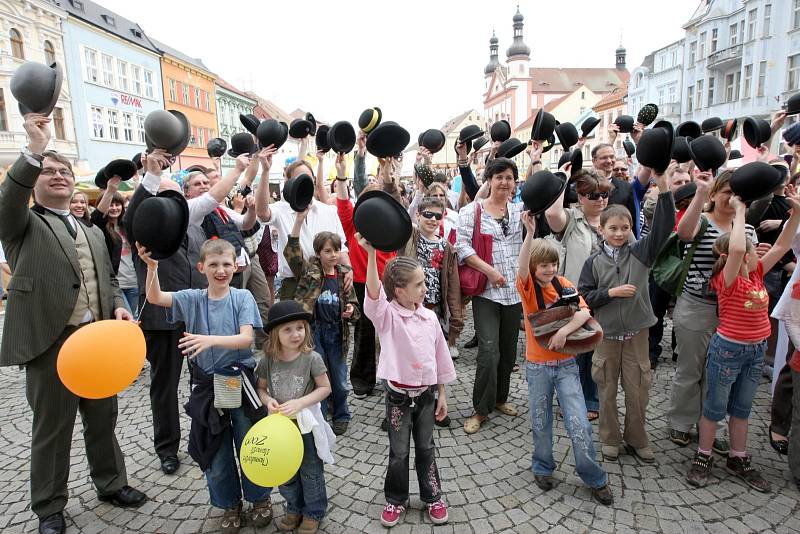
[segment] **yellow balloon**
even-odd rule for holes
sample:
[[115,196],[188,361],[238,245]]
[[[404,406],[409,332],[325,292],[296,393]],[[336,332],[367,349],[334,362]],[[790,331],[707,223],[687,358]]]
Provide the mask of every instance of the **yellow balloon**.
[[302,437],[296,424],[289,418],[281,414],[272,414],[253,425],[245,436],[240,452],[239,458],[242,470],[249,480],[255,484],[264,487],[276,487],[289,481],[297,472],[303,459],[304,449]]
[[57,360],[57,372],[63,384],[73,393],[81,398],[96,399],[107,398],[122,391],[135,381],[143,369],[146,353],[146,343],[141,329],[136,323],[120,320],[103,320],[92,323],[77,330],[66,339],[59,352]]

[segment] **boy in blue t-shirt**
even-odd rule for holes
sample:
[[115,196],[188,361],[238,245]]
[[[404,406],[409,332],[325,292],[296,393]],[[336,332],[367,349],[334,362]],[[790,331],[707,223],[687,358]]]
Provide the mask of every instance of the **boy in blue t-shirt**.
[[[239,474],[234,447],[238,451],[252,423],[241,404],[241,389],[235,391],[243,372],[251,375],[256,363],[251,350],[255,328],[261,328],[262,324],[254,297],[246,290],[231,288],[230,284],[236,269],[236,256],[234,247],[225,240],[213,239],[205,242],[201,248],[198,269],[208,280],[208,289],[188,289],[175,292],[161,292],[157,274],[158,263],[145,248],[137,244],[139,256],[147,266],[146,295],[148,303],[168,308],[171,322],[185,322],[186,331],[179,342],[179,348],[193,363],[193,385],[189,402],[193,428],[190,434],[190,452],[205,472],[212,506],[224,509],[221,527],[225,533],[237,532],[241,524],[242,496],[252,504],[251,521],[256,528],[266,526],[272,520],[271,489],[257,486]],[[191,450],[195,431],[209,426],[209,413],[216,414],[224,414],[217,418],[225,428],[220,439],[205,441]],[[215,398],[215,390],[222,385],[230,389],[231,396]],[[195,410],[191,407],[207,405],[213,400],[215,410]],[[207,386],[213,381],[214,387],[199,387],[198,380]],[[226,407],[237,404],[235,399],[239,399],[238,407]],[[194,456],[199,449],[200,459]],[[216,409],[224,404],[225,410]]]

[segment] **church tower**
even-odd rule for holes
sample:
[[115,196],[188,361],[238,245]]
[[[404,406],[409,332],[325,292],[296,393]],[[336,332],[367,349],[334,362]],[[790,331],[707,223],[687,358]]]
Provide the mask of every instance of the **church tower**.
[[514,89],[514,100],[512,108],[508,110],[509,118],[513,129],[527,119],[530,112],[529,106],[530,96],[529,82],[530,78],[530,55],[531,49],[523,42],[523,34],[524,18],[517,5],[517,11],[513,18],[514,40],[507,50],[508,80],[508,87]]

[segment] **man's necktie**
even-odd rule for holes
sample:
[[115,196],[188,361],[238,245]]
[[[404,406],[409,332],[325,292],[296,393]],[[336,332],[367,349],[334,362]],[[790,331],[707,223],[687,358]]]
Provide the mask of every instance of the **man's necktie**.
[[62,221],[65,225],[72,238],[75,239],[77,238],[77,230],[73,226],[70,220],[68,215],[56,214]]
[[224,209],[221,207],[217,207],[215,210],[219,217],[222,219],[223,223],[228,223],[228,216]]

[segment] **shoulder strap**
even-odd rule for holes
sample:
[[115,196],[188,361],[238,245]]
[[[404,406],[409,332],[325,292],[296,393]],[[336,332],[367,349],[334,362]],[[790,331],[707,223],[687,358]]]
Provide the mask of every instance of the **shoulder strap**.
[[559,280],[557,275],[552,279],[552,283],[555,288],[559,296],[559,298],[561,297],[563,292],[563,288]]
[[[543,311],[546,309],[546,305],[544,301],[543,294],[541,287],[534,277],[531,277],[534,279],[532,281],[534,285],[535,289],[535,294],[537,302],[538,311]],[[561,297],[563,289],[557,275],[552,279],[552,283],[558,294],[559,298]]]
[[475,201],[476,206],[475,215],[475,221],[473,229],[473,244],[480,233],[481,211],[481,206],[478,200]]

